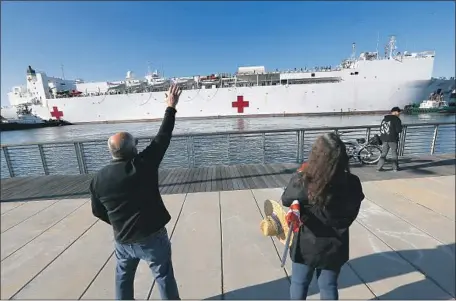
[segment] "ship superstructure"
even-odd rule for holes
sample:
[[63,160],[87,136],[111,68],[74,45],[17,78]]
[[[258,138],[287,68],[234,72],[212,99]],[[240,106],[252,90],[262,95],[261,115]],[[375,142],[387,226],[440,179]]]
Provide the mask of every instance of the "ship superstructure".
[[27,71],[27,85],[14,87],[8,95],[11,107],[2,109],[3,117],[14,111],[14,106],[25,104],[30,105],[36,114],[44,119],[64,119],[72,123],[101,122],[120,122],[156,119],[162,118],[163,112],[165,92],[172,83],[178,84],[183,90],[180,100],[178,117],[201,118],[211,117],[288,115],[387,111],[394,106],[404,106],[413,102],[418,102],[438,88],[447,89],[454,89],[454,78],[449,80],[432,79],[432,75],[435,53],[431,51],[412,53],[406,52],[397,52],[395,36],[391,36],[382,56],[377,52],[364,52],[356,56],[356,44],[352,44],[352,54],[350,58],[343,60],[339,66],[323,66],[311,68],[296,68],[292,70],[281,70],[267,71],[264,66],[239,67],[235,74],[224,73],[183,77],[165,78],[157,72],[148,72],[144,78],[136,78],[130,70],[124,80],[113,82],[85,82],[81,80],[66,80],[62,78],[48,77],[45,72],[36,72],[30,65]]

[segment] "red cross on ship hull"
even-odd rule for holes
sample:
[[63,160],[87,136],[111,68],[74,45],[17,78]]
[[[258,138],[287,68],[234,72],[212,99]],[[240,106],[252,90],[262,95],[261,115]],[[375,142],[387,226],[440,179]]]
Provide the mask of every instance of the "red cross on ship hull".
[[59,111],[57,106],[53,106],[53,111],[50,112],[52,117],[54,117],[58,120],[60,120],[63,115],[63,111]]
[[237,101],[231,103],[233,108],[237,108],[237,112],[240,113],[244,113],[244,109],[245,107],[249,107],[249,101],[244,101],[243,96],[237,96]]

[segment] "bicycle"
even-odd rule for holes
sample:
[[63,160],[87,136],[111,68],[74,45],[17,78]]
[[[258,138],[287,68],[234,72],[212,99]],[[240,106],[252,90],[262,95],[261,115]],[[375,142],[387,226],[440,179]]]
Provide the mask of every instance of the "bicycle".
[[[382,150],[380,146],[382,142],[379,136],[376,134],[368,141],[364,138],[355,138],[355,140],[350,141],[341,139],[344,144],[345,144],[347,153],[350,159],[356,159],[362,164],[376,164],[380,159]],[[341,132],[335,132],[340,138],[345,133]]]

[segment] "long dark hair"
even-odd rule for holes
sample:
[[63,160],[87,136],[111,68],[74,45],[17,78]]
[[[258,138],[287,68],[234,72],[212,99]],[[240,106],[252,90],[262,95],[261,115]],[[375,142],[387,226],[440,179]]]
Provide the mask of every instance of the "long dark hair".
[[344,192],[346,188],[347,174],[350,173],[349,166],[349,159],[347,154],[345,145],[335,133],[327,133],[318,137],[313,145],[304,169],[301,173],[301,179],[307,187],[307,192],[310,203],[320,206],[326,206],[330,195],[337,194]]

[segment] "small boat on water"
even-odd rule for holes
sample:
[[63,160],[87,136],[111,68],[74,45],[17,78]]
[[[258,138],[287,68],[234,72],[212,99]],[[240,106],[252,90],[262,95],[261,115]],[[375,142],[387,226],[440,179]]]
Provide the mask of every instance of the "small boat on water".
[[448,101],[445,100],[444,94],[439,88],[439,90],[431,94],[428,99],[422,101],[419,105],[415,104],[406,106],[404,108],[404,113],[409,114],[432,113],[456,113],[456,94],[454,89],[452,90]]
[[21,104],[23,105],[18,106],[17,113],[17,119],[8,119],[1,116],[0,130],[3,131],[20,130],[41,128],[48,127],[53,127],[67,125],[71,125],[71,123],[61,119],[56,119],[44,120],[33,114],[31,109],[25,104]]

